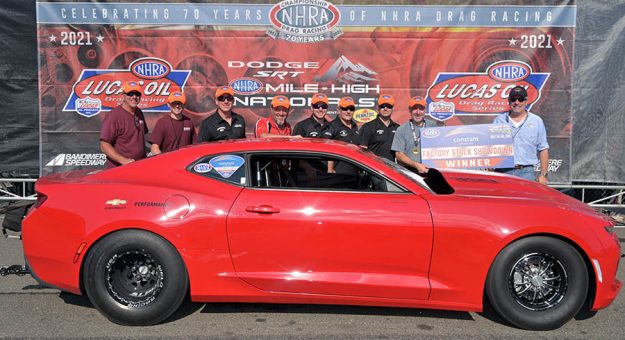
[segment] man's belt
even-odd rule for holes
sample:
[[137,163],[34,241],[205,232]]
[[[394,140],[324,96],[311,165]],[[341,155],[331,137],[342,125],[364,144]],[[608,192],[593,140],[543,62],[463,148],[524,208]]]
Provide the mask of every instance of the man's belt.
[[524,165],[516,164],[518,165],[514,165],[513,168],[516,169],[522,169],[528,167],[532,167],[532,165]]

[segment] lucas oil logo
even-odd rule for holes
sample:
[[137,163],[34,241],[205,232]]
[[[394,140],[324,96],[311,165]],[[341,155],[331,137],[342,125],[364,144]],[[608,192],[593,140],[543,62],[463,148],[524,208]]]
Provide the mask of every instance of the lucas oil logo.
[[[433,118],[440,120],[450,119],[450,113],[455,110],[455,114],[490,115],[504,112],[509,109],[508,98],[510,90],[518,85],[524,87],[528,94],[528,100],[526,104],[528,109],[539,100],[542,89],[551,73],[534,72],[529,64],[514,60],[504,60],[492,64],[483,72],[440,72],[428,89],[427,102],[432,103],[442,103],[438,108],[442,110],[438,117],[430,112]],[[450,107],[455,108],[450,111]]]
[[321,0],[284,0],[272,7],[269,14],[269,19],[273,27],[268,29],[266,34],[275,39],[283,39],[291,42],[300,43],[313,43],[322,41],[339,37],[343,33],[337,27],[340,20],[340,12],[334,5],[327,1]]
[[138,59],[132,62],[128,69],[84,69],[76,83],[74,84],[72,93],[64,106],[63,111],[75,111],[79,114],[86,117],[93,117],[101,111],[109,111],[122,103],[123,97],[122,83],[129,81],[136,81],[142,89],[142,96],[138,107],[144,111],[169,112],[167,105],[167,98],[173,92],[183,92],[183,88],[192,70],[174,70],[168,62],[162,59],[148,57]]

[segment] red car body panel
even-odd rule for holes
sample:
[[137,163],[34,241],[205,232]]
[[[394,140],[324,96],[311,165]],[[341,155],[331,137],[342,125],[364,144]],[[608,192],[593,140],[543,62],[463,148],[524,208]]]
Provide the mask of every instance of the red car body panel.
[[[614,222],[579,202],[545,186],[504,175],[469,172],[444,172],[445,178],[456,191],[448,195],[435,194],[357,147],[326,140],[265,140],[234,141],[202,144],[97,173],[76,172],[46,177],[37,181],[36,190],[46,201],[30,211],[23,223],[23,240],[26,259],[33,272],[44,282],[75,294],[81,294],[80,273],[85,255],[99,239],[117,230],[130,228],[143,229],[162,236],[178,250],[186,265],[190,280],[191,298],[195,301],[267,302],[343,304],[435,308],[481,312],[486,278],[491,264],[499,252],[514,240],[531,235],[550,235],[566,240],[579,249],[594,274],[595,287],[593,309],[607,307],[622,288],[616,276],[620,253],[619,242],[604,229]],[[186,170],[187,166],[204,156],[278,150],[290,152],[326,153],[349,158],[405,188],[409,192],[369,193],[267,189],[252,188],[203,177]],[[171,218],[164,207],[166,202],[186,201],[188,213],[182,218]],[[82,244],[86,245],[81,253],[76,253]],[[171,196],[184,197],[172,201]]]

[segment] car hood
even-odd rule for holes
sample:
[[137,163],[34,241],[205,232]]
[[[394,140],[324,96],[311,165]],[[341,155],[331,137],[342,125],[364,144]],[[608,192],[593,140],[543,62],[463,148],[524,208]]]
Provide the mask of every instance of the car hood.
[[543,205],[552,205],[560,209],[575,210],[609,221],[612,221],[609,217],[597,212],[592,208],[584,203],[547,186],[536,182],[504,174],[475,171],[443,171],[444,177],[453,188],[456,195],[475,197],[489,197],[520,201],[539,201]]

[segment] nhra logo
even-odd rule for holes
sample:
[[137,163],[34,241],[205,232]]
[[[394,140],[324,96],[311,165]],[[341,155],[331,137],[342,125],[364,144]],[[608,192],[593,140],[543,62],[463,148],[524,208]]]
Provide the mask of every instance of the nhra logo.
[[[136,81],[142,89],[142,97],[138,107],[144,111],[169,112],[167,105],[167,97],[174,92],[183,92],[183,88],[192,70],[174,70],[168,62],[161,59],[148,57],[138,59],[132,62],[128,69],[84,69],[76,83],[74,84],[72,93],[62,111],[75,111],[79,114],[86,117],[93,117],[101,111],[109,111],[122,103],[122,84],[127,81]],[[98,110],[95,109],[97,100],[98,104]]]
[[322,0],[284,0],[272,7],[269,14],[269,19],[273,27],[267,30],[266,34],[275,39],[281,39],[298,43],[310,43],[319,42],[328,39],[335,39],[343,33],[339,30],[335,28],[340,20],[340,12],[334,5],[329,2]]
[[[466,114],[489,115],[500,113],[509,110],[508,99],[510,90],[518,85],[523,87],[527,90],[528,96],[527,108],[530,109],[533,104],[537,102],[540,97],[540,93],[550,74],[534,72],[528,64],[514,60],[504,60],[490,65],[485,72],[440,72],[428,89],[427,101],[431,103],[436,102],[444,102],[452,104],[455,108],[455,114]],[[445,118],[450,113],[446,112],[442,117],[447,120],[451,117]],[[436,116],[431,114],[434,119],[442,120]]]
[[78,153],[70,153],[66,154],[60,154],[55,157],[46,164],[46,167],[67,166],[104,166],[107,160],[105,154],[101,153],[94,154]]
[[86,117],[90,117],[98,114],[101,110],[101,102],[99,99],[95,99],[90,97],[85,97],[87,98],[77,99],[75,104],[76,106],[76,112],[81,115]]
[[435,138],[439,136],[440,135],[440,131],[438,129],[434,128],[424,128],[426,129],[421,129],[420,132],[421,136],[425,138]]
[[243,95],[249,95],[259,93],[263,88],[263,83],[253,78],[247,78],[239,78],[232,81],[229,84],[236,94]]

